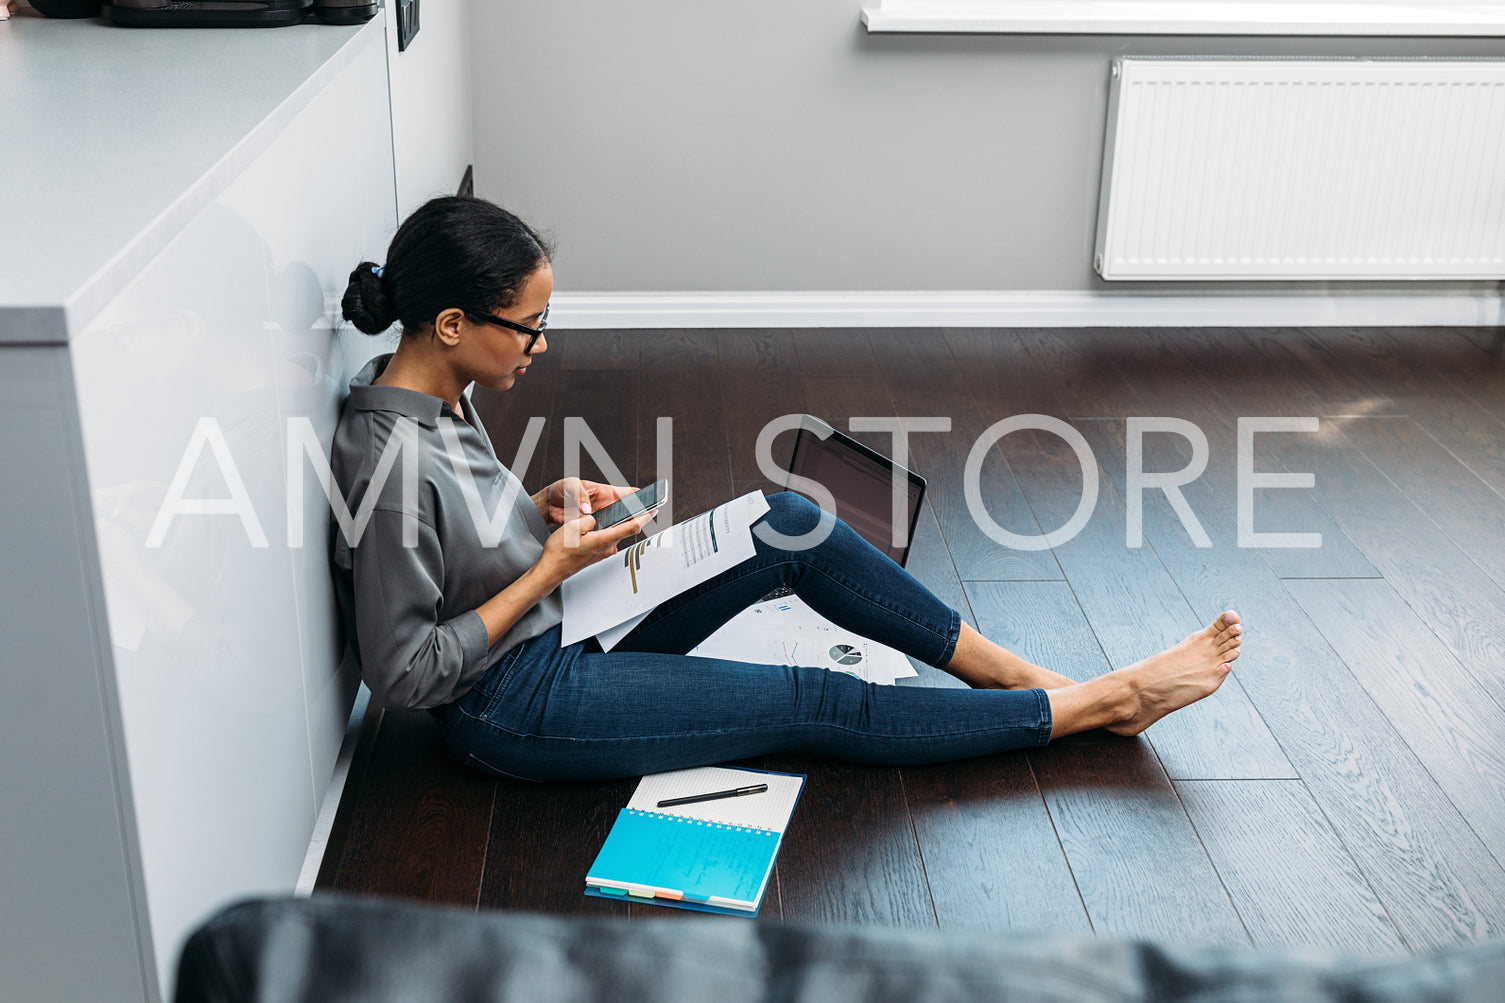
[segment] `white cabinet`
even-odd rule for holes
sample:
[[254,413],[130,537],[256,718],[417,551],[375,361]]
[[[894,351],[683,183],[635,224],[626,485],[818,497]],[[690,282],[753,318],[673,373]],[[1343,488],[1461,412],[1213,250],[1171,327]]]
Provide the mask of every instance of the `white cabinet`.
[[[305,475],[303,497],[286,497],[288,420],[308,418],[327,447],[349,376],[385,345],[337,321],[348,272],[362,259],[380,260],[397,222],[384,25],[353,29],[315,26],[217,35],[249,60],[263,59],[289,80],[248,129],[205,156],[208,169],[175,194],[143,184],[147,227],[79,280],[90,292],[28,306],[22,290],[0,288],[0,525],[5,557],[0,583],[0,641],[6,697],[0,704],[0,1000],[155,1000],[167,996],[182,937],[214,908],[240,895],[293,889],[359,681],[339,663],[340,641],[327,561],[327,504],[316,477]],[[238,479],[264,540],[236,514],[179,515],[154,548],[146,545],[159,509],[180,471],[184,498],[224,499]],[[185,115],[213,116],[216,81],[206,80],[202,94],[176,95]],[[302,508],[307,532],[301,549],[287,543],[288,504]],[[125,60],[118,46],[163,44],[163,39],[118,36],[101,58]],[[179,33],[174,45],[217,45],[214,33]],[[63,226],[87,226],[76,206],[57,210]],[[209,435],[194,464],[183,463],[196,431]],[[150,101],[150,64],[142,64],[141,99]],[[115,199],[132,199],[130,184],[116,184]],[[30,339],[25,323],[43,317]]]

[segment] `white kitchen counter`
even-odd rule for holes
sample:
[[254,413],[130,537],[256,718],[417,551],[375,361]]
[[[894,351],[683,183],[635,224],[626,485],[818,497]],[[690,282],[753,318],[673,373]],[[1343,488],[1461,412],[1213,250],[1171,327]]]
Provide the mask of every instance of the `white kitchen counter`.
[[[0,24],[0,327],[0,343],[58,344],[67,342],[254,159],[366,46],[383,44],[383,19],[357,27],[310,24],[266,29],[126,29],[100,20],[53,20],[26,9]],[[386,106],[387,93],[372,93],[369,99]]]
[[[327,449],[349,378],[380,345],[339,321],[339,302],[351,267],[382,255],[397,222],[385,15],[361,27],[299,26],[264,29],[134,29],[25,15],[0,22],[0,472],[0,618],[9,687],[0,709],[0,1000],[170,1001],[177,954],[187,933],[216,907],[246,894],[294,889],[343,739],[358,680],[344,653],[327,559],[328,523],[323,479],[290,475],[283,453],[289,429],[311,431]],[[268,531],[259,547],[240,519],[182,509],[158,545],[148,546],[150,527],[174,490],[214,499],[217,458]],[[307,532],[290,543],[288,510],[301,502]],[[201,429],[220,445],[201,457],[192,442]]]

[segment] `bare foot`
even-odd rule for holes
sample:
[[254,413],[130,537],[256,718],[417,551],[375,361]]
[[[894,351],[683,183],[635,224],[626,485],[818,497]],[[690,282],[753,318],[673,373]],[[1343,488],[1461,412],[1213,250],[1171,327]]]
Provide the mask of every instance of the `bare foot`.
[[1132,695],[1130,715],[1123,723],[1106,726],[1108,730],[1120,735],[1137,735],[1166,715],[1214,693],[1231,670],[1231,663],[1239,656],[1243,629],[1235,611],[1225,612],[1209,626],[1194,633],[1180,643],[1158,654],[1111,674],[1123,676]]

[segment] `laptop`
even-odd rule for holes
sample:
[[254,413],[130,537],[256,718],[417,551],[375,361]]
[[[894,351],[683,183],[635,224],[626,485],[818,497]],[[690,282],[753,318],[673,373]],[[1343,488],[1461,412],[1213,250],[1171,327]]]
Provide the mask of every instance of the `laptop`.
[[[913,471],[895,465],[888,457],[810,415],[805,415],[798,430],[787,468],[788,473],[810,478],[826,487],[834,497],[837,517],[902,567],[906,564],[926,489],[925,478]],[[903,478],[906,505],[899,513],[906,529],[903,546],[893,545],[894,510],[893,485],[895,476]],[[793,591],[784,586],[767,595],[764,600],[789,595]],[[815,502],[810,494],[795,490]]]

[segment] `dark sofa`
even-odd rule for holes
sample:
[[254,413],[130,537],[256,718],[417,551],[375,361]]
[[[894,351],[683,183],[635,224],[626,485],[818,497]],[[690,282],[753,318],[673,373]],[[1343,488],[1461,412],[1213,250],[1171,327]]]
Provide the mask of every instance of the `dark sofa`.
[[1078,937],[1021,937],[1009,934],[781,925],[720,918],[582,919],[499,912],[477,913],[387,900],[321,894],[313,898],[254,899],[234,904],[215,914],[190,937],[180,958],[177,1003],[437,1003],[447,1001],[526,1003],[674,1001],[717,1003],[932,1003],[989,1000],[1054,1001],[1385,1001],[1391,1003],[1505,1000],[1505,943],[1484,944],[1416,959],[1346,959],[1313,952],[1170,948],[1142,942]]

